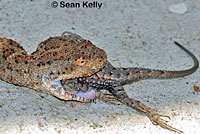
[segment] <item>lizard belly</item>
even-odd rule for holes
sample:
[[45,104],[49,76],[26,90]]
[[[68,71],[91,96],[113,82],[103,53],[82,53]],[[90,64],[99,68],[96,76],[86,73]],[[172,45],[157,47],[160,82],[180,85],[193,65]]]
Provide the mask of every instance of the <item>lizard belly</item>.
[[89,99],[95,99],[95,93],[96,95],[95,90],[91,90],[87,92],[85,92],[81,90],[79,90],[78,93],[75,94],[75,96],[84,97],[82,98]]

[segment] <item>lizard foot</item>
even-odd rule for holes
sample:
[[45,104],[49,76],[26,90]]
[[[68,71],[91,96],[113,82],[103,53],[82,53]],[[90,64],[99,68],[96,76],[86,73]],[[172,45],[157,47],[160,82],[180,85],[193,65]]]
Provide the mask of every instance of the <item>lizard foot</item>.
[[146,112],[145,113],[154,125],[158,125],[165,129],[167,129],[171,131],[173,131],[180,134],[183,133],[184,133],[184,132],[171,126],[166,123],[168,121],[164,121],[164,120],[160,118],[163,117],[170,119],[170,116],[156,113],[155,110],[148,108]]

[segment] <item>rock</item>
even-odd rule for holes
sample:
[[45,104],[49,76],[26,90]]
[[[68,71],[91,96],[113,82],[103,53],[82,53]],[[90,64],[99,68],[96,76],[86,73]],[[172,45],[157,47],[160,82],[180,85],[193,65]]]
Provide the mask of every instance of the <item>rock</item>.
[[187,5],[184,3],[178,3],[180,4],[172,5],[170,6],[169,9],[171,12],[180,14],[184,14],[187,10]]

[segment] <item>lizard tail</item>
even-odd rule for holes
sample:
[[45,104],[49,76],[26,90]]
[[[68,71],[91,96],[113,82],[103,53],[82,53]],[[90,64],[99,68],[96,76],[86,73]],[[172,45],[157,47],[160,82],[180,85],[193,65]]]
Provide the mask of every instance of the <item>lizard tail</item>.
[[174,43],[178,46],[184,51],[193,59],[194,63],[193,67],[189,68],[189,69],[177,71],[159,70],[146,69],[144,68],[140,70],[140,72],[143,76],[145,74],[147,75],[143,77],[152,78],[176,78],[186,76],[191,74],[197,70],[199,66],[199,63],[197,59],[193,53],[192,53],[187,49],[183,46],[177,42],[174,41]]
[[132,71],[132,76],[128,77],[130,78],[127,77],[127,80],[130,82],[140,80],[140,79],[155,78],[165,79],[170,78],[176,78],[186,76],[191,74],[197,70],[199,66],[199,63],[197,59],[193,53],[192,53],[187,49],[183,46],[177,42],[174,41],[174,43],[178,46],[184,51],[193,59],[194,63],[193,67],[189,68],[189,69],[177,71],[163,70],[158,70],[142,68],[129,68],[130,74]]
[[174,73],[174,77],[181,77],[192,74],[194,72],[198,69],[199,65],[198,59],[197,59],[195,55],[188,50],[180,44],[177,42],[175,41],[173,42],[183,50],[193,59],[194,63],[193,67],[190,68],[185,70],[177,71],[171,71]]
[[[177,71],[163,70],[159,70],[144,68],[131,67],[129,68],[116,68],[112,66],[109,62],[107,62],[106,67],[103,72],[97,73],[97,74],[99,78],[102,78],[108,80],[120,82],[122,85],[127,84],[128,84],[144,79],[155,78],[159,79],[176,78],[186,76],[191,74],[197,70],[199,66],[199,63],[196,57],[187,49],[177,42],[173,42],[178,46],[184,51],[193,59],[194,63],[193,67],[189,68],[189,69]],[[110,71],[111,70],[113,71]]]

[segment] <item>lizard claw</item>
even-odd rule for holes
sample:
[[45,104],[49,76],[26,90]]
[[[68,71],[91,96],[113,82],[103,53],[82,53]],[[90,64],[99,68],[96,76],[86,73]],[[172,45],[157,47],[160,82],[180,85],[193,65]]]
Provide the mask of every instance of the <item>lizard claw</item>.
[[159,117],[165,117],[169,119],[170,119],[170,116],[166,115],[159,114],[154,112],[154,110],[150,111],[152,110],[149,111],[146,113],[148,117],[154,125],[158,125],[162,127],[163,128],[173,131],[179,133],[179,134],[184,133],[184,132],[171,126],[166,123],[167,122],[163,120]]

